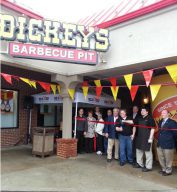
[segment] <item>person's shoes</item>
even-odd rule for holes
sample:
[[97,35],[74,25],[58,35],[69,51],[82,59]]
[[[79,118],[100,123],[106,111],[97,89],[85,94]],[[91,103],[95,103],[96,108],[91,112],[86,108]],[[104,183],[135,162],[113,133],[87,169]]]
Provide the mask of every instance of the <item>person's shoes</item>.
[[124,162],[120,162],[120,166],[123,166],[127,163]]
[[163,174],[162,172],[162,176],[168,176],[172,175],[172,173],[168,173],[164,172]]
[[115,161],[119,161],[119,158],[114,158]]
[[107,162],[110,163],[111,163],[112,160],[111,159],[107,159]]
[[151,169],[149,169],[145,167],[143,169],[142,167],[142,172],[148,172],[153,170]]
[[166,172],[161,170],[157,172],[160,174],[162,174]]
[[128,164],[133,165],[133,162],[128,161]]
[[135,164],[133,164],[133,168],[143,168],[137,163]]

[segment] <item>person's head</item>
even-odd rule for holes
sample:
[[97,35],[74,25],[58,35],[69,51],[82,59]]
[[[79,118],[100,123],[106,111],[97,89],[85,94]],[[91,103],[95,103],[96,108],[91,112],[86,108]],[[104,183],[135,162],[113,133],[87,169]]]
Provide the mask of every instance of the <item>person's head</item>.
[[110,110],[107,110],[107,116],[111,116],[112,114],[112,110],[108,109]]
[[98,107],[95,107],[95,112],[98,113],[100,112],[100,107],[96,106]]
[[84,112],[84,110],[85,109],[81,108],[79,110],[79,115],[82,116],[83,116]]
[[91,117],[89,118],[93,117],[93,111],[88,111],[88,117]]
[[162,109],[161,116],[163,119],[169,118],[169,111],[165,109],[163,111]]
[[119,108],[114,108],[113,111],[113,116],[116,117],[119,115]]
[[126,109],[121,109],[120,112],[120,116],[123,118],[125,118],[127,115]]
[[144,117],[148,115],[149,113],[149,109],[145,107],[141,109],[141,115]]
[[98,114],[98,120],[102,119],[102,114]]
[[139,109],[138,106],[133,106],[133,113],[138,113]]

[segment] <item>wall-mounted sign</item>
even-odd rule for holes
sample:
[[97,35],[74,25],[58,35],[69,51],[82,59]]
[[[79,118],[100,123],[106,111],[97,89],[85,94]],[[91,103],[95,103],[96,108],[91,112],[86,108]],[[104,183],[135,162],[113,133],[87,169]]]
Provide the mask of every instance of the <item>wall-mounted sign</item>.
[[48,60],[63,61],[79,63],[96,64],[97,60],[97,52],[106,52],[110,46],[109,39],[109,31],[106,29],[99,29],[95,27],[87,27],[80,25],[63,23],[56,21],[43,20],[29,19],[21,16],[16,18],[14,16],[5,14],[0,14],[0,39],[4,40],[13,41],[18,41],[21,43],[11,42],[10,45],[10,53],[12,56],[19,57],[32,58]]

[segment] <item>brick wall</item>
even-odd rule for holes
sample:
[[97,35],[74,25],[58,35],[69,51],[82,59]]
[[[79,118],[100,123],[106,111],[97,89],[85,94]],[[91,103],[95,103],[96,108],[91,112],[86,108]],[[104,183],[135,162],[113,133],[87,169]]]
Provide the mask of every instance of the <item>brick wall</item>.
[[[4,147],[8,146],[12,146],[16,144],[21,144],[25,143],[25,140],[27,132],[27,124],[28,126],[27,117],[27,110],[25,110],[23,106],[24,96],[26,96],[34,94],[41,92],[43,92],[43,89],[39,86],[37,86],[37,90],[36,90],[20,80],[21,81],[15,80],[13,80],[13,84],[11,85],[4,80],[5,79],[1,77],[1,87],[5,89],[11,89],[18,90],[19,92],[19,121],[18,128],[9,128],[1,129],[1,146]],[[24,69],[22,69],[5,65],[1,65],[1,72],[9,74],[27,78],[35,80],[37,80],[45,82],[50,82],[51,78],[51,76],[47,74],[37,72]],[[32,111],[32,127],[37,125],[37,108],[35,105]]]

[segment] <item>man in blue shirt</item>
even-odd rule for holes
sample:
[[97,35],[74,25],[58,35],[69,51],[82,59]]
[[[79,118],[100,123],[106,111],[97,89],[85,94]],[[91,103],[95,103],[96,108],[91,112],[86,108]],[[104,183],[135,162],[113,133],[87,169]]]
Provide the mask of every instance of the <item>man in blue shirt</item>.
[[[162,119],[159,123],[158,127],[159,127],[158,135],[157,152],[160,164],[162,169],[162,170],[158,172],[164,176],[167,176],[172,174],[172,166],[174,153],[175,143],[175,136],[177,136],[177,122],[169,118],[169,113],[166,109],[161,112]],[[176,131],[172,130],[169,129],[176,129]]]

